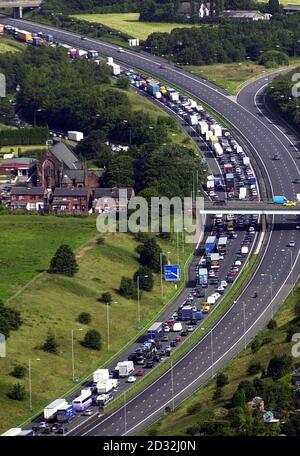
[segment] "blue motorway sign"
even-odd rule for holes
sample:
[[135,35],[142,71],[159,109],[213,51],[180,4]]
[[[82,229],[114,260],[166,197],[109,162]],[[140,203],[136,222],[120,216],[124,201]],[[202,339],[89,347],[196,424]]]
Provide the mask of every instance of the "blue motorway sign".
[[180,279],[180,265],[165,265],[164,270],[164,276],[166,281],[179,281]]

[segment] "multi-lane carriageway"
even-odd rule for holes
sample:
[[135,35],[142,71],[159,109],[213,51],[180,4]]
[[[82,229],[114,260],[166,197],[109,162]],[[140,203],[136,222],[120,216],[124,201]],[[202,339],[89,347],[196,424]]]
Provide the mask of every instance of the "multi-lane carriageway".
[[[210,378],[236,354],[243,349],[245,345],[267,322],[289,293],[300,272],[300,262],[299,258],[300,238],[293,225],[288,225],[290,229],[284,230],[272,231],[257,269],[250,282],[223,317],[215,324],[212,330],[188,353],[174,364],[172,371],[168,371],[136,397],[108,416],[92,418],[73,433],[81,435],[134,435],[157,420],[163,415],[166,406],[174,407]],[[297,187],[291,182],[299,176],[299,165],[297,143],[297,138],[266,110],[263,95],[266,84],[271,80],[272,76],[262,78],[246,86],[235,99],[222,90],[154,56],[127,50],[119,54],[117,46],[87,38],[84,45],[130,66],[139,68],[160,78],[201,100],[217,112],[231,124],[236,135],[246,143],[256,161],[256,166],[261,172],[272,195],[285,195],[290,201],[296,201]],[[2,18],[1,21],[34,32],[52,33],[56,41],[61,41],[76,47],[82,47],[82,42],[79,35],[46,26],[25,21]],[[287,215],[274,216],[274,221],[278,224],[284,223]],[[271,160],[275,154],[280,155],[281,161]],[[295,247],[291,249],[287,246],[290,241],[295,241]],[[253,299],[253,292],[258,293],[258,298]]]

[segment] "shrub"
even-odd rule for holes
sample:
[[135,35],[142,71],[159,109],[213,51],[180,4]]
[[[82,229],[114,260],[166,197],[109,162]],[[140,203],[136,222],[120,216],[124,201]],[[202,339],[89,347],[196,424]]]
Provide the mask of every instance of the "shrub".
[[90,313],[84,312],[83,312],[79,314],[78,318],[78,322],[80,322],[82,324],[87,324],[91,323],[92,318],[91,317]]
[[137,295],[137,290],[135,282],[130,278],[124,277],[122,277],[121,280],[119,291],[121,295],[129,299],[131,298],[135,298]]
[[249,375],[252,375],[257,374],[262,371],[262,366],[260,362],[253,362],[248,366],[248,370],[247,371]]
[[102,345],[100,333],[96,330],[89,330],[85,335],[84,339],[81,343],[82,346],[95,350],[100,350]]
[[23,386],[19,383],[13,385],[7,395],[10,399],[18,401],[22,401],[24,400],[26,395],[24,386]]
[[96,241],[97,244],[99,245],[103,245],[105,243],[105,239],[104,236],[99,236]]
[[139,288],[142,290],[147,291],[151,291],[153,288],[154,284],[154,280],[152,272],[149,268],[145,267],[140,267],[134,274],[133,279],[136,284],[139,276]]
[[105,292],[100,296],[99,301],[106,304],[110,304],[112,301],[112,297],[111,293],[107,292]]
[[11,370],[10,375],[16,378],[24,378],[25,375],[27,370],[26,369],[24,366],[20,365],[16,365],[12,371]]
[[254,339],[251,345],[252,354],[253,353],[257,353],[259,350],[261,346],[261,345],[260,341],[256,338],[257,339]]
[[272,378],[273,380],[277,380],[288,373],[289,373],[292,367],[292,357],[285,354],[281,356],[276,356],[271,359],[267,368],[267,376]]
[[195,403],[188,407],[186,413],[188,416],[193,415],[200,411],[202,407],[202,404],[200,402],[196,402],[198,403]]
[[216,378],[216,384],[217,388],[221,388],[223,387],[229,383],[227,375],[223,373],[219,373]]
[[54,335],[49,333],[47,337],[45,342],[41,348],[46,352],[56,354],[58,353],[58,350],[59,346],[54,336]]
[[277,328],[277,323],[273,318],[272,321],[271,319],[267,325],[267,327],[269,330],[273,330]]

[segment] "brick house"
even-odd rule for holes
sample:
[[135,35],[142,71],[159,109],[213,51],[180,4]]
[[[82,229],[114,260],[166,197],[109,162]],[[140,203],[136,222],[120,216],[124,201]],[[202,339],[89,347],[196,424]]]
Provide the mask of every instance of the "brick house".
[[74,215],[79,214],[88,214],[90,208],[92,204],[92,194],[89,188],[85,187],[67,188],[62,187],[60,188],[55,188],[51,204],[52,206],[52,210],[57,214],[70,214]]
[[43,187],[35,187],[31,188],[23,187],[13,187],[11,191],[10,202],[10,209],[13,211],[23,211],[38,212],[44,208],[48,201],[48,195]]
[[129,201],[135,194],[133,188],[121,189],[115,187],[113,188],[97,188],[94,193],[94,198],[93,207],[94,211],[100,213],[109,211],[114,209],[119,210],[127,206]]

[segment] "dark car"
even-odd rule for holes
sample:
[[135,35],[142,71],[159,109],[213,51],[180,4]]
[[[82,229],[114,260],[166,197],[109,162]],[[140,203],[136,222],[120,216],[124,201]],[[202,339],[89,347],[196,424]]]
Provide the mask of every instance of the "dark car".
[[154,364],[153,359],[149,360],[151,359],[149,359],[146,364],[145,367],[148,368],[153,368]]
[[67,431],[68,433],[68,429],[69,428],[63,427],[59,429],[58,428],[57,434],[62,434],[62,435],[66,433]]
[[183,330],[185,331],[181,331],[180,335],[183,337],[187,336],[188,335],[187,331]]
[[171,348],[172,347],[176,347],[177,345],[177,341],[176,340],[172,340],[170,343]]

